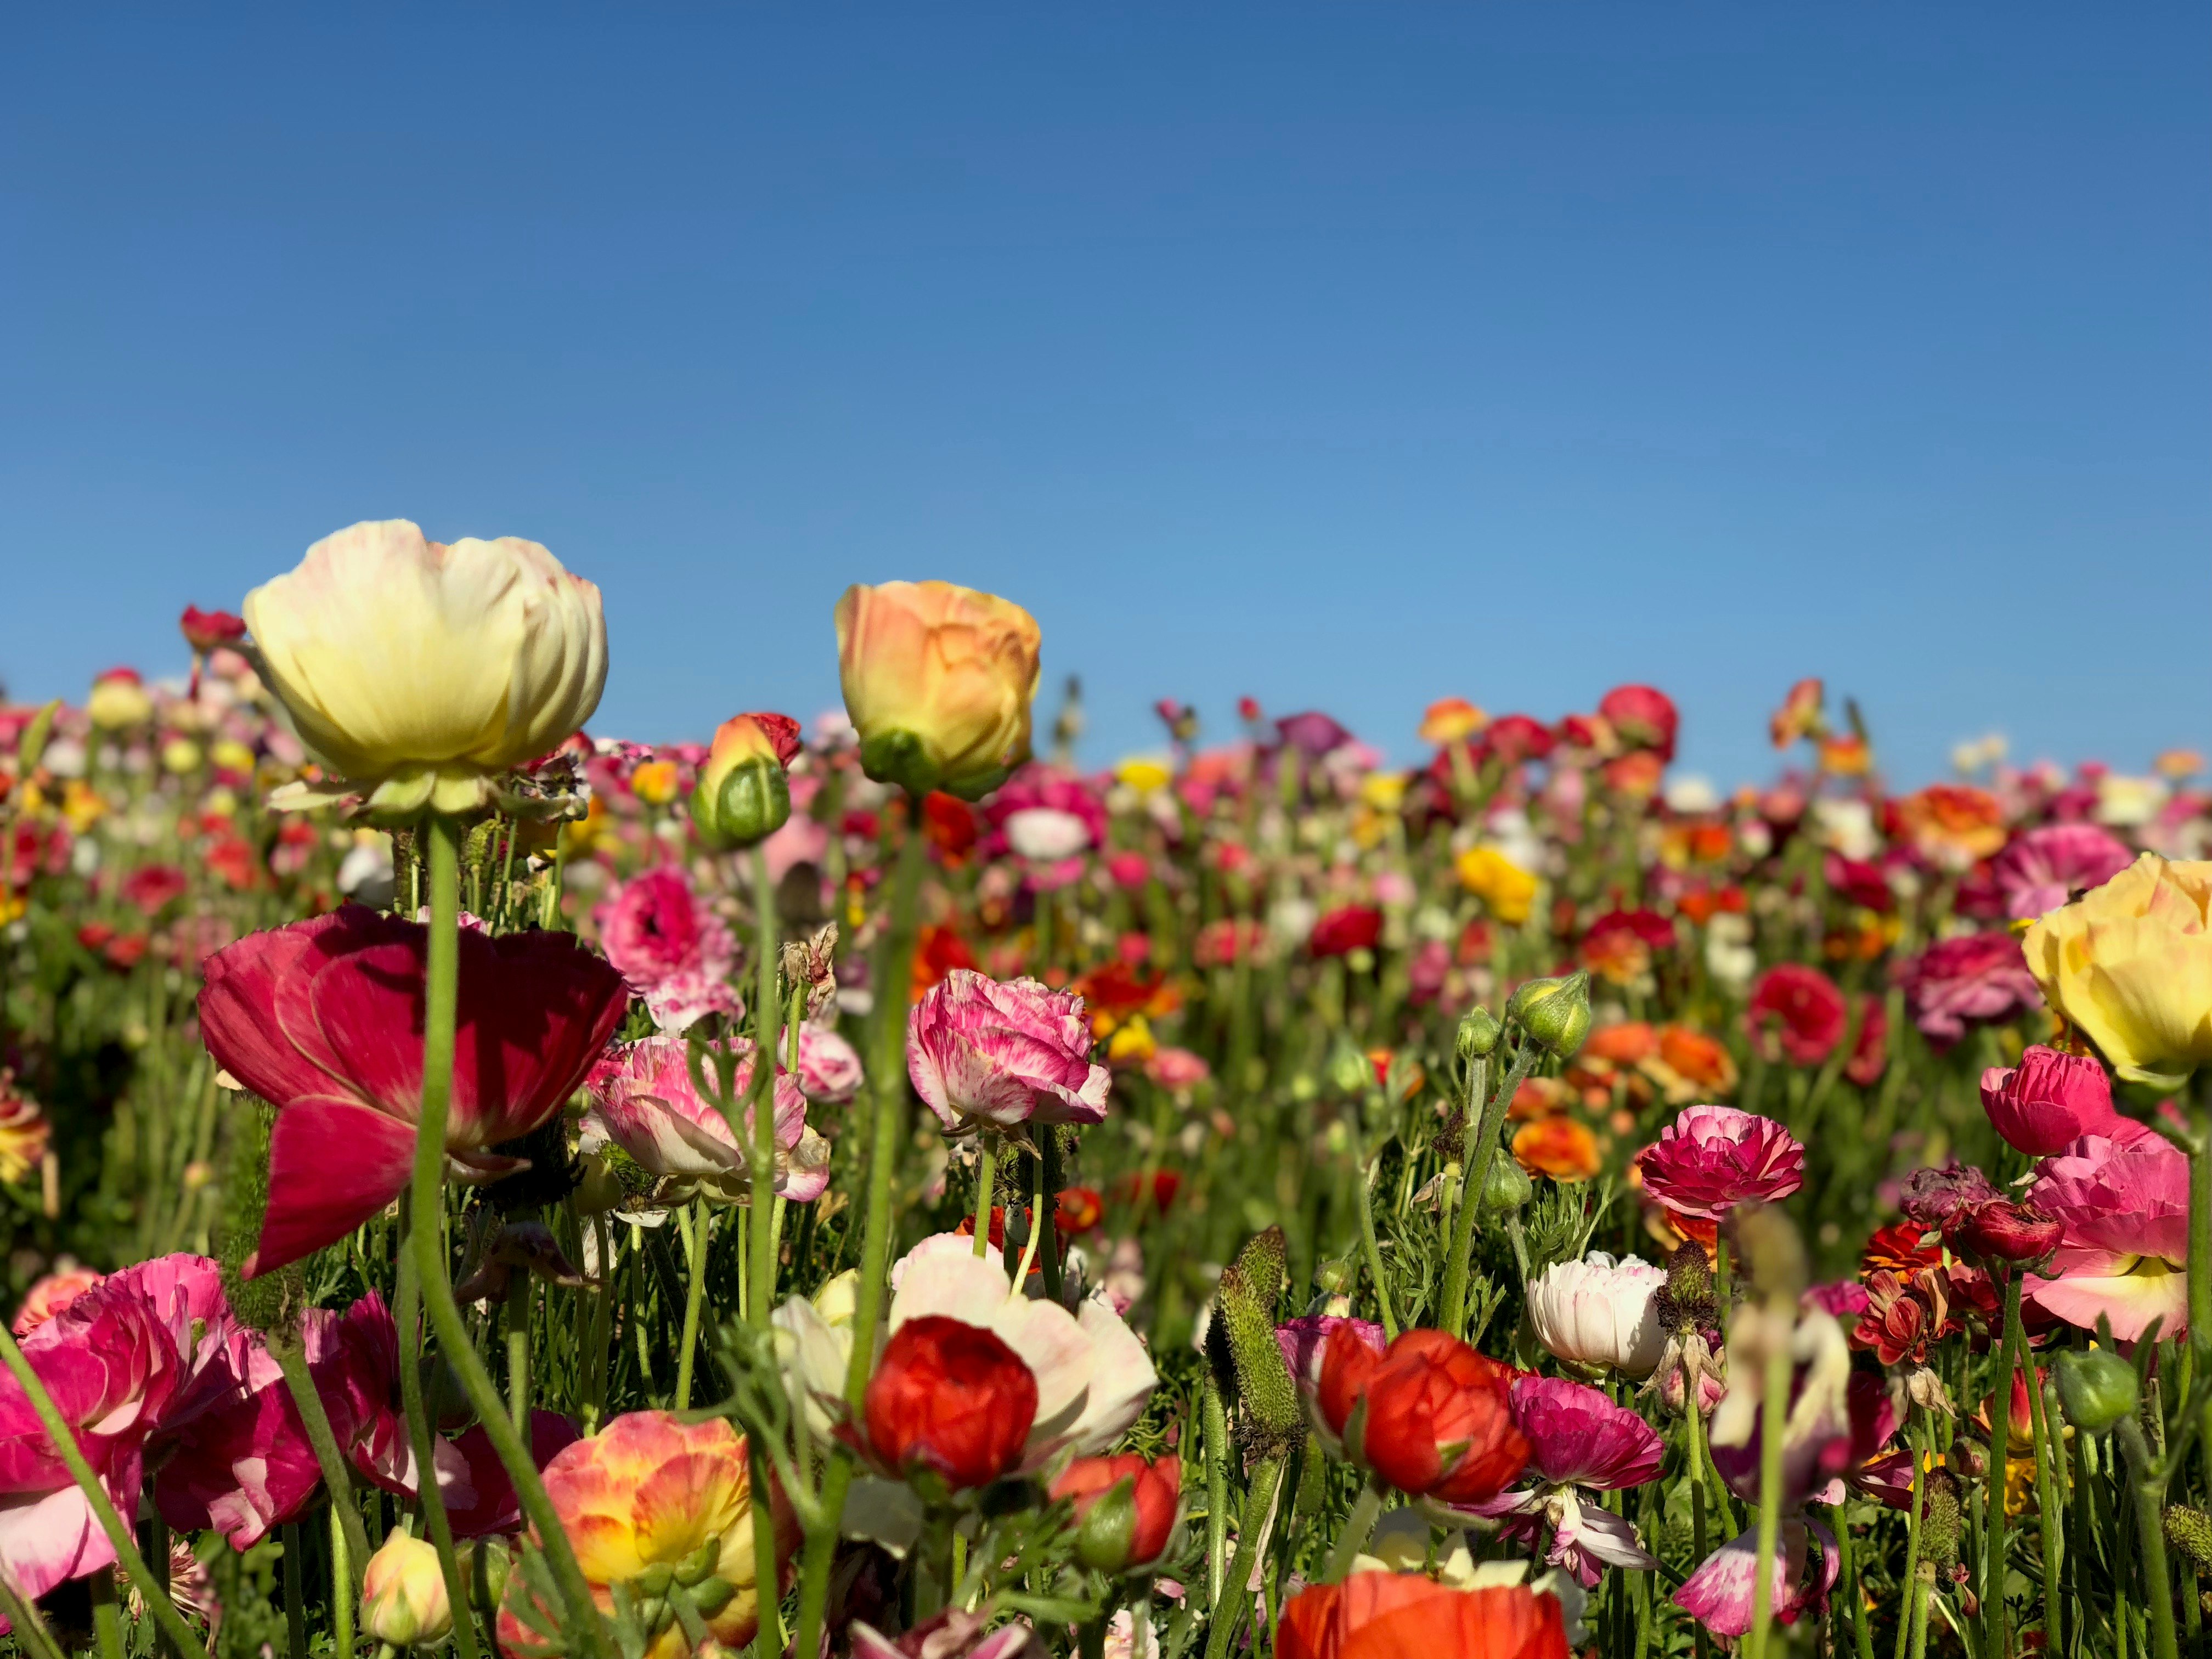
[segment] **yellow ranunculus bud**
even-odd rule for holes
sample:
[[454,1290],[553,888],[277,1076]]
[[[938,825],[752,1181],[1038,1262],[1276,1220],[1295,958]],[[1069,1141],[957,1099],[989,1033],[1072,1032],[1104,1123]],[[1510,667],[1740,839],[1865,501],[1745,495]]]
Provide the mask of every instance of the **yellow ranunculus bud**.
[[847,711],[860,737],[862,767],[870,776],[920,795],[939,789],[972,800],[994,787],[1030,754],[1031,702],[1038,683],[1040,632],[1030,614],[1010,600],[933,580],[850,587],[836,606],[841,677]]
[[2172,861],[2146,852],[2129,869],[2033,924],[2023,940],[2027,962],[2052,1008],[2092,1039],[2122,1077],[2165,1089],[2179,1088],[2197,1066],[2212,1061],[2212,861]]
[[199,744],[187,738],[176,736],[163,744],[160,757],[164,770],[176,775],[185,775],[198,770],[202,762],[203,753]]
[[1458,856],[1455,867],[1464,888],[1484,900],[1492,915],[1500,921],[1516,925],[1528,919],[1538,888],[1536,878],[1516,865],[1494,847],[1474,847]]
[[429,1646],[444,1641],[451,1632],[453,1621],[450,1601],[436,1550],[431,1543],[395,1529],[366,1564],[362,1583],[360,1623],[365,1635],[399,1646]]
[[104,731],[118,731],[141,725],[152,716],[152,702],[136,672],[123,668],[101,675],[95,682],[87,701],[87,713],[94,726]]
[[316,543],[297,568],[253,590],[243,606],[270,685],[307,744],[348,790],[365,794],[371,815],[391,821],[477,810],[493,797],[495,775],[550,751],[577,730],[597,707],[606,672],[605,631],[598,588],[568,572],[543,545],[514,538],[434,544],[407,520],[360,523]]

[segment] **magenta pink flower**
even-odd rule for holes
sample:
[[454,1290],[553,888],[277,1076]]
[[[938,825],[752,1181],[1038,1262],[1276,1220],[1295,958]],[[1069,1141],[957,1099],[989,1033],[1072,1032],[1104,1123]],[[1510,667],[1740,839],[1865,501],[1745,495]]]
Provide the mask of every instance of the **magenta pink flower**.
[[1064,859],[1105,844],[1109,817],[1097,788],[1091,783],[1048,763],[1033,762],[1018,769],[991,797],[983,811],[990,829],[981,850],[987,858],[1012,850],[1027,858]]
[[1340,1326],[1350,1328],[1378,1358],[1386,1352],[1388,1344],[1382,1326],[1374,1322],[1346,1316],[1322,1314],[1304,1316],[1285,1322],[1275,1328],[1278,1342],[1292,1377],[1310,1392],[1323,1350],[1332,1332]]
[[2042,1164],[2028,1194],[2030,1203],[2062,1226],[2049,1277],[2030,1276],[2026,1282],[2026,1300],[2072,1325],[2093,1330],[2100,1314],[2109,1316],[2113,1337],[2124,1342],[2138,1338],[2154,1318],[2162,1318],[2160,1334],[2169,1339],[2185,1328],[2189,1161],[2185,1155],[2158,1134],[2147,1133],[2127,1143],[2090,1135]]
[[[746,1137],[741,1146],[722,1110],[698,1093],[690,1071],[688,1040],[656,1035],[617,1048],[592,1068],[588,1085],[592,1104],[585,1119],[583,1142],[587,1149],[611,1140],[647,1171],[664,1178],[683,1196],[696,1190],[729,1201],[750,1196],[751,1104],[745,1105]],[[777,1166],[773,1174],[773,1191],[796,1202],[811,1202],[825,1190],[829,1181],[830,1144],[805,1123],[806,1099],[793,1074],[779,1067],[774,1079]],[[726,1039],[722,1047],[736,1057],[733,1086],[744,1098],[751,1086],[755,1054],[750,1040]],[[712,1048],[702,1065],[714,1065]]]
[[710,1012],[736,1016],[743,1006],[728,981],[735,962],[736,950],[730,931],[678,866],[663,864],[618,885],[592,912],[603,950],[634,993],[643,998],[657,1025],[664,1031],[678,1035]]
[[2002,898],[2006,915],[2014,920],[2033,920],[2069,902],[2076,892],[2100,885],[2129,866],[2135,855],[2129,848],[2106,830],[2088,823],[2052,824],[2026,830],[2015,836],[1991,861],[1991,874]]
[[[220,1066],[278,1109],[270,1140],[270,1200],[250,1276],[287,1264],[342,1237],[398,1197],[410,1179],[422,1090],[426,927],[350,904],[331,915],[251,935],[210,957],[198,1004],[203,1040]],[[465,1180],[494,1180],[524,1165],[489,1148],[538,1128],[578,1087],[623,1016],[628,995],[617,973],[568,934],[536,931],[497,937],[465,928],[459,938],[458,1036],[446,1147],[449,1165]]]
[[2020,940],[2007,933],[1981,933],[1940,940],[1896,969],[1917,1027],[1933,1042],[1948,1044],[1963,1036],[1967,1020],[1990,1022],[2040,1004],[2040,993],[2027,966]]
[[1111,1076],[1106,1067],[1090,1063],[1091,1036],[1080,995],[1054,990],[1030,978],[1000,982],[972,969],[956,969],[923,996],[910,1014],[907,1048],[910,1079],[950,1133],[982,1127],[1012,1129],[1028,1121],[1093,1123],[1104,1121]]
[[[1750,1629],[1754,1611],[1757,1540],[1755,1527],[1744,1532],[1707,1558],[1672,1595],[1673,1601],[1718,1636],[1741,1637]],[[1770,1577],[1771,1605],[1777,1622],[1792,1626],[1808,1613],[1822,1613],[1841,1570],[1834,1535],[1819,1522],[1793,1517],[1784,1520]],[[1809,1539],[1816,1536],[1820,1543],[1818,1566],[1808,1577]]]
[[2111,1084],[2102,1065],[2094,1058],[2065,1054],[2039,1044],[2027,1048],[2018,1067],[1985,1069],[1980,1083],[1981,1099],[1993,1127],[2009,1145],[2033,1157],[2050,1157],[2087,1135],[2127,1142],[2151,1132],[2139,1123],[2118,1115],[2112,1104]]
[[1595,1586],[1607,1565],[1649,1570],[1658,1564],[1644,1548],[1633,1524],[1592,1500],[1589,1489],[1612,1490],[1643,1485],[1658,1477],[1666,1449],[1657,1432],[1638,1413],[1613,1404],[1601,1390],[1569,1380],[1523,1374],[1512,1383],[1513,1421],[1530,1446],[1528,1471],[1538,1483],[1470,1507],[1472,1512],[1501,1520],[1500,1537],[1529,1540],[1547,1533],[1547,1564],[1568,1568],[1586,1588]]
[[[126,1516],[137,1513],[145,1439],[176,1389],[180,1370],[173,1339],[152,1304],[134,1284],[112,1278],[76,1298],[21,1341],[23,1354],[50,1394],[109,1498]],[[0,1376],[0,1571],[27,1597],[40,1596],[62,1583],[112,1565],[114,1550],[14,1377]]]
[[1654,1144],[1641,1150],[1635,1158],[1646,1194],[1677,1214],[1718,1221],[1737,1205],[1748,1200],[1777,1201],[1796,1193],[1803,1183],[1804,1148],[1781,1124],[1762,1116],[1724,1105],[1698,1104],[1685,1109]]
[[1747,1032],[1754,1046],[1770,1059],[1781,1058],[1798,1066],[1815,1066],[1824,1063],[1844,1036],[1849,1013],[1842,991],[1820,970],[1797,963],[1783,963],[1769,969],[1753,985],[1744,1017]]

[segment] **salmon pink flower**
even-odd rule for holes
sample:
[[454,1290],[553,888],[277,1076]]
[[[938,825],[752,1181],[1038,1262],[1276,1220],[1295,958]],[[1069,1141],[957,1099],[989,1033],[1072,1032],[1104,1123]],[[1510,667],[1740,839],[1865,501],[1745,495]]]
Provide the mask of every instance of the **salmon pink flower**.
[[1715,1105],[1694,1105],[1685,1109],[1654,1144],[1639,1151],[1634,1161],[1647,1194],[1676,1214],[1718,1222],[1737,1205],[1748,1200],[1774,1202],[1795,1194],[1803,1183],[1804,1147],[1779,1122],[1737,1109]]
[[655,1023],[663,1031],[678,1036],[710,1012],[736,1017],[744,1006],[729,982],[737,950],[728,927],[678,866],[663,864],[618,885],[592,912],[603,950],[634,993],[644,999]]
[[1947,1045],[1964,1036],[1966,1021],[1991,1022],[2036,1006],[2041,997],[2018,939],[2005,933],[1984,933],[1939,940],[1899,968],[1897,974],[1917,1027],[1933,1042]]
[[[592,1066],[588,1085],[592,1103],[583,1125],[586,1149],[611,1140],[643,1169],[671,1183],[671,1196],[684,1197],[696,1190],[726,1200],[749,1200],[754,1187],[750,1161],[754,1108],[750,1097],[756,1055],[748,1040],[727,1039],[709,1048],[702,1062],[711,1078],[717,1048],[735,1058],[732,1085],[744,1105],[745,1133],[741,1145],[722,1110],[698,1096],[690,1071],[687,1039],[656,1035],[619,1046]],[[805,1123],[806,1099],[793,1074],[778,1067],[773,1083],[777,1156],[772,1190],[795,1202],[812,1202],[828,1188],[830,1143]]]
[[1423,1574],[1369,1571],[1353,1572],[1340,1583],[1311,1586],[1285,1602],[1273,1648],[1279,1659],[1401,1659],[1412,1654],[1452,1659],[1568,1659],[1569,1650],[1559,1600],[1519,1584],[1460,1590],[1433,1582]]
[[2017,921],[2033,921],[2069,903],[2077,892],[2100,886],[2128,867],[2135,857],[2128,848],[2107,830],[2086,822],[2046,825],[2021,832],[1991,860],[1991,874],[2002,899],[2006,916]]
[[1495,1497],[1519,1475],[1529,1457],[1529,1444],[1512,1420],[1508,1370],[1442,1331],[1405,1331],[1379,1358],[1356,1330],[1342,1325],[1332,1332],[1323,1347],[1311,1404],[1319,1427],[1353,1462],[1410,1496],[1431,1498],[1446,1504],[1471,1505]]
[[[249,1277],[285,1265],[341,1238],[398,1197],[410,1178],[422,1089],[426,927],[351,904],[327,915],[251,935],[210,957],[198,1003],[203,1040],[221,1066],[278,1109],[270,1139],[270,1201]],[[568,934],[533,931],[501,937],[464,928],[459,942],[458,1034],[446,1148],[449,1164],[465,1180],[495,1180],[522,1165],[489,1149],[541,1126],[580,1084],[622,1017],[628,996],[619,974]]]
[[9,1328],[19,1340],[54,1316],[75,1299],[103,1281],[105,1275],[94,1270],[78,1266],[64,1258],[54,1269],[32,1284]]
[[[720,1418],[688,1425],[669,1412],[646,1411],[618,1416],[597,1435],[569,1444],[544,1468],[544,1486],[601,1611],[612,1612],[615,1589],[626,1586],[633,1606],[650,1602],[659,1609],[642,1659],[683,1659],[694,1647],[667,1596],[640,1587],[640,1579],[665,1586],[671,1571],[707,1553],[707,1577],[685,1588],[713,1640],[732,1652],[751,1641],[759,1621],[754,1529],[762,1521],[757,1494],[751,1490],[745,1440]],[[541,1632],[558,1629],[550,1611],[533,1605],[526,1574],[512,1574],[495,1629],[501,1649],[513,1659],[549,1651]],[[780,1490],[769,1504],[781,1582],[799,1537],[796,1519]]]
[[2008,1144],[2034,1158],[2055,1155],[2087,1135],[2125,1143],[2153,1131],[2119,1115],[2113,1107],[2110,1081],[2101,1064],[2092,1057],[2066,1054],[2039,1044],[2027,1048],[2018,1067],[1985,1069],[1980,1083],[1981,1098],[1992,1125]]
[[1000,982],[972,969],[954,969],[920,999],[909,1018],[907,1052],[911,1081],[948,1131],[1016,1129],[1028,1121],[1092,1123],[1104,1121],[1111,1073],[1089,1060],[1092,1037],[1082,998],[1027,978]]
[[1474,1513],[1502,1520],[1502,1538],[1534,1540],[1540,1527],[1550,1537],[1545,1561],[1571,1570],[1585,1589],[1595,1586],[1607,1565],[1642,1570],[1658,1565],[1643,1547],[1633,1523],[1591,1500],[1588,1489],[1613,1490],[1640,1486],[1657,1478],[1666,1451],[1658,1433],[1638,1413],[1613,1404],[1600,1389],[1565,1379],[1522,1376],[1512,1383],[1512,1419],[1530,1446],[1527,1472],[1537,1483],[1470,1507]]
[[2109,1316],[2113,1337],[2127,1342],[2140,1337],[2153,1318],[2163,1319],[2159,1334],[2168,1340],[2185,1328],[2189,1161],[2163,1137],[2150,1133],[2126,1144],[2092,1134],[2043,1163],[2027,1194],[2033,1206],[2060,1224],[2061,1237],[2046,1278],[2032,1275],[2026,1281],[2026,1299],[2044,1311],[2081,1328],[2094,1329],[2100,1314]]
[[1795,963],[1782,963],[1769,969],[1753,986],[1745,1014],[1745,1027],[1753,1044],[1771,1060],[1784,1059],[1794,1066],[1810,1067],[1823,1064],[1844,1035],[1848,1012],[1842,992],[1826,975],[1815,969]]

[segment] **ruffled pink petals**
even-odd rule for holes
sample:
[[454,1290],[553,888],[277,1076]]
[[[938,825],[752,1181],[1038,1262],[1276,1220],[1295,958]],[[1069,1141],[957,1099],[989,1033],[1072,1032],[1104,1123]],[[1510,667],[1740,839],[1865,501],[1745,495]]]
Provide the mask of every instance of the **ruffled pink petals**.
[[925,994],[909,1017],[907,1051],[909,1075],[917,1091],[951,1133],[985,1125],[1009,1130],[1028,1121],[1094,1123],[1104,1121],[1111,1073],[1090,1061],[1091,1036],[1080,997],[1025,978],[1000,983],[971,969],[955,969]]
[[[1749,1631],[1753,1610],[1756,1565],[1756,1531],[1744,1532],[1710,1556],[1674,1593],[1672,1600],[1717,1635],[1739,1638]],[[1806,1612],[1823,1609],[1840,1571],[1833,1535],[1820,1523],[1790,1518],[1782,1522],[1780,1547],[1771,1565],[1771,1597],[1776,1620],[1784,1625],[1796,1623]],[[1811,1536],[1817,1536],[1820,1545],[1817,1572],[1808,1580],[1807,1569]]]
[[621,884],[593,910],[593,918],[609,961],[645,1003],[662,1032],[678,1036],[709,1012],[738,1014],[743,1006],[728,981],[737,952],[729,929],[678,866],[664,865],[649,870]]
[[63,1583],[112,1565],[116,1559],[112,1545],[94,1518],[88,1498],[74,1484],[53,1491],[0,1498],[0,1571],[24,1597],[38,1598]]
[[1642,1175],[1645,1194],[1678,1214],[1718,1221],[1738,1204],[1753,1200],[1772,1203],[1794,1194],[1803,1185],[1804,1148],[1781,1123],[1725,1105],[1698,1104],[1685,1109],[1654,1144],[1639,1151],[1634,1160]]
[[292,1106],[278,1113],[270,1135],[270,1196],[258,1249],[245,1265],[250,1279],[291,1263],[345,1237],[401,1196],[410,1179],[416,1136],[413,1125],[362,1105],[319,1101]]
[[1514,1421],[1531,1446],[1529,1468],[1547,1482],[1615,1489],[1641,1486],[1656,1478],[1664,1459],[1664,1442],[1640,1414],[1615,1405],[1601,1390],[1566,1379],[1526,1376],[1516,1378],[1511,1389]]

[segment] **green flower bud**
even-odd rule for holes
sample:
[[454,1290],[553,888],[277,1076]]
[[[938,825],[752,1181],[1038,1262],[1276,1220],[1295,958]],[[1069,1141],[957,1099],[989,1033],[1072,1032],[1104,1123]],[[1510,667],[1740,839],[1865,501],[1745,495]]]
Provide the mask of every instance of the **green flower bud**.
[[1375,1084],[1374,1065],[1348,1036],[1340,1032],[1331,1052],[1327,1066],[1327,1080],[1333,1092],[1342,1097],[1355,1097],[1362,1095]]
[[1288,1446],[1303,1430],[1303,1416],[1296,1388],[1275,1334],[1275,1304],[1284,1277],[1287,1248],[1281,1229],[1275,1226],[1256,1236],[1223,1274],[1217,1292],[1210,1348],[1225,1349],[1236,1396],[1257,1434],[1278,1449]]
[[1484,1006],[1478,1005],[1464,1016],[1459,1024],[1455,1037],[1455,1052],[1462,1061],[1486,1057],[1494,1051],[1504,1030],[1499,1021]]
[[781,827],[791,815],[788,781],[775,738],[762,724],[761,716],[738,715],[719,728],[714,743],[690,799],[691,816],[702,842],[719,851],[754,845]]
[[1587,972],[1579,970],[1568,975],[1528,981],[1519,987],[1507,1002],[1507,1020],[1517,1022],[1533,1040],[1562,1060],[1574,1055],[1586,1040],[1592,1022]]
[[2212,1571],[2212,1518],[2203,1511],[2180,1505],[2168,1505],[2164,1513],[2164,1530],[2168,1540],[2192,1562],[2199,1572]]
[[1134,1479],[1124,1478],[1092,1504],[1082,1520],[1075,1540],[1075,1556],[1085,1567],[1115,1574],[1129,1565],[1139,1517]]
[[1529,1201],[1533,1190],[1531,1181],[1516,1159],[1502,1150],[1492,1153],[1481,1197],[1481,1213],[1500,1218],[1517,1212]]
[[2133,1367],[2108,1350],[2096,1349],[2080,1352],[2066,1351],[2056,1356],[2057,1382],[2068,1421],[2081,1431],[2095,1436],[2103,1436],[2138,1406],[2138,1382]]

